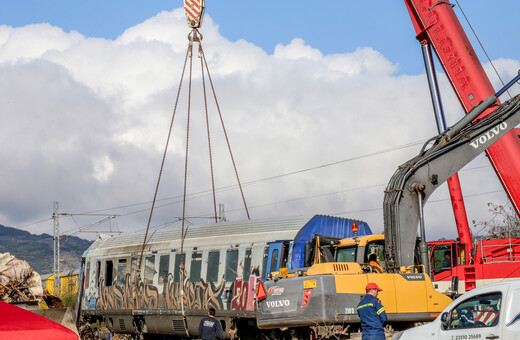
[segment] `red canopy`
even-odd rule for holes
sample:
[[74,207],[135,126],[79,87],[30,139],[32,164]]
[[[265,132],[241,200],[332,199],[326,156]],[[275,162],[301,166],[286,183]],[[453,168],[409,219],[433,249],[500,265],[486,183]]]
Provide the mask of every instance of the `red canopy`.
[[78,335],[71,330],[57,323],[31,312],[4,302],[0,300],[0,339],[21,340],[78,340]]

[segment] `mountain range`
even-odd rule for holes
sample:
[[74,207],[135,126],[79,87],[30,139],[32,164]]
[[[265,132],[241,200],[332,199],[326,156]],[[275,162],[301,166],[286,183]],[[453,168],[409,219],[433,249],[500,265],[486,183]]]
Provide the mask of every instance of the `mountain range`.
[[[0,253],[8,252],[19,259],[27,261],[32,268],[40,275],[53,274],[54,251],[53,236],[48,234],[37,235],[18,229],[0,225]],[[68,236],[60,241],[60,272],[78,269],[83,252],[93,243],[84,239],[73,236]]]

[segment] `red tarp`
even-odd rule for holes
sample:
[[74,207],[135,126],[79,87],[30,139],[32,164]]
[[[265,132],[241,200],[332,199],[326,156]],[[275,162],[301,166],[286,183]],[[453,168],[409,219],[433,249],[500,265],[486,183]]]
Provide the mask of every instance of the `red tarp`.
[[19,340],[78,340],[78,336],[71,330],[57,323],[31,312],[4,302],[0,300],[0,339]]

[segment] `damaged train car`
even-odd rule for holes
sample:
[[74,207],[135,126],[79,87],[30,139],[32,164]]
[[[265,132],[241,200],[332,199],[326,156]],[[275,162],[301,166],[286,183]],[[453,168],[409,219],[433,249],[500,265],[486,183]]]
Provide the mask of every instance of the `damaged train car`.
[[97,240],[84,254],[82,261],[81,288],[78,297],[78,320],[87,324],[102,320],[112,332],[140,334],[145,337],[157,335],[188,337],[196,336],[199,321],[207,315],[208,308],[212,306],[217,310],[216,318],[221,322],[226,338],[253,334],[257,332],[255,316],[255,286],[266,273],[283,266],[295,269],[303,266],[305,253],[318,234],[335,238],[354,237],[351,227],[354,222],[359,226],[358,235],[371,234],[370,228],[365,222],[329,216],[317,215],[313,217],[256,220],[237,222],[223,222],[188,227],[185,234],[182,253],[180,228],[158,231],[152,234],[144,247],[141,270],[137,271],[143,245],[143,235],[129,235]]

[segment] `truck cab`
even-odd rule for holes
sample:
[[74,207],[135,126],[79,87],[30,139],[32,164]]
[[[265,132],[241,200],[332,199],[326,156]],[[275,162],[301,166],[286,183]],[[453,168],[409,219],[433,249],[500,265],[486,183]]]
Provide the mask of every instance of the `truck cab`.
[[393,340],[407,340],[436,339],[440,340],[465,339],[520,339],[520,293],[520,280],[512,280],[476,288],[462,295],[445,308],[443,312],[432,323],[409,329],[394,335]]

